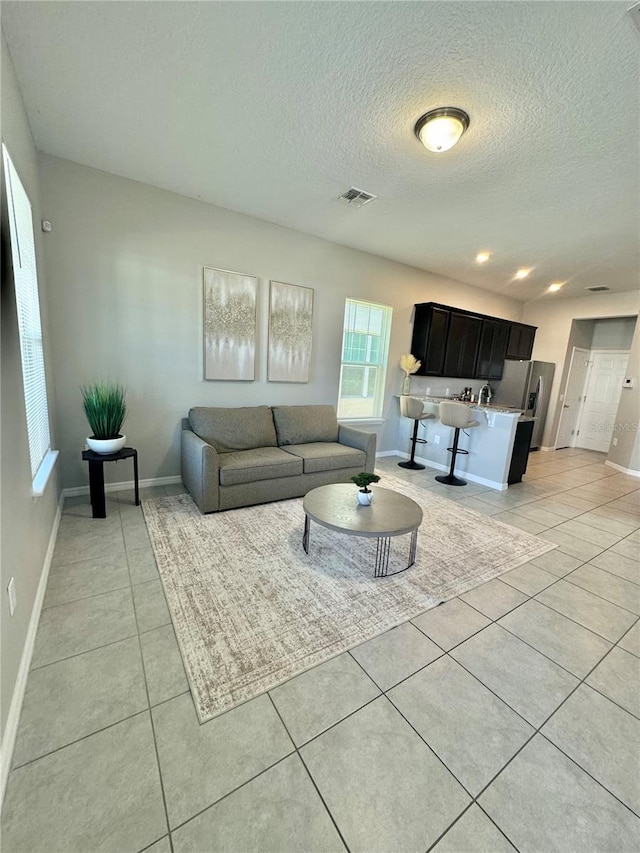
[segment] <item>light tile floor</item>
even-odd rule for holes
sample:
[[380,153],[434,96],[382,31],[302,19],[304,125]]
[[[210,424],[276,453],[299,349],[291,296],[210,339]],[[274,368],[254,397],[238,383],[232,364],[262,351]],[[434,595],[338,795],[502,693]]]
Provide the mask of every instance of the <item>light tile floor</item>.
[[[66,502],[46,594],[3,812],[3,853],[152,851],[156,853],[279,851],[418,851],[496,853],[512,850],[616,853],[640,849],[640,482],[606,467],[599,453],[568,450],[531,455],[526,481],[501,494],[475,485],[457,489],[436,484],[433,471],[405,472],[392,457],[381,459],[379,467],[465,506],[552,540],[558,548],[401,626],[205,724],[198,724],[142,515],[130,492],[109,495],[107,520],[93,520],[85,497]],[[143,491],[143,498],[182,491],[178,486]]]

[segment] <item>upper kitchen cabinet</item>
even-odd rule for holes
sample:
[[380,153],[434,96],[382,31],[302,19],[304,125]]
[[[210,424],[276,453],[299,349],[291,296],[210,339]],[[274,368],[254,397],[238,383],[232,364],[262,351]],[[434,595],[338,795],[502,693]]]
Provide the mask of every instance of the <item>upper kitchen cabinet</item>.
[[475,376],[476,362],[483,320],[479,317],[451,309],[449,327],[446,345],[443,376],[467,378]]
[[415,312],[411,353],[422,362],[417,374],[422,375],[442,376],[443,374],[448,332],[451,312],[448,308],[430,303],[424,303],[415,305]]
[[526,360],[530,360],[531,358],[537,328],[523,324],[511,323],[511,327],[506,355],[506,359]]
[[505,359],[530,360],[536,331],[534,327],[435,303],[415,304],[413,333],[411,352],[422,363],[417,375],[484,379],[497,381],[502,378]]
[[504,365],[510,333],[511,324],[504,321],[489,319],[484,319],[482,323],[482,328],[478,350],[476,365],[475,377],[488,380],[501,380],[503,373]]

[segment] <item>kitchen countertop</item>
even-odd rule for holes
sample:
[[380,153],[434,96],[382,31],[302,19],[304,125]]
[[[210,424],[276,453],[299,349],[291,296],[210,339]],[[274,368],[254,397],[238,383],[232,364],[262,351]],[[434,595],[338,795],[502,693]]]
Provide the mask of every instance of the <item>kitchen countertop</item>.
[[520,415],[525,411],[519,408],[497,405],[489,403],[480,404],[477,402],[464,401],[455,399],[450,397],[436,397],[431,396],[422,398],[424,402],[437,403],[449,401],[454,402],[461,402],[470,407],[482,410],[492,411],[504,414],[518,414]]

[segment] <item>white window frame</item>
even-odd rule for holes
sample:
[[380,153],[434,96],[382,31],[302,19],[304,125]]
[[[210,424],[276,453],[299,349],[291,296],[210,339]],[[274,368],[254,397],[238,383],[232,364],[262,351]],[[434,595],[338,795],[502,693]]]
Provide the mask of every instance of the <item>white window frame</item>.
[[11,246],[11,252],[21,359],[26,420],[33,496],[39,496],[43,494],[58,455],[57,451],[51,450],[51,435],[44,358],[44,347],[40,309],[32,209],[30,201],[4,143],[2,150]]
[[[358,298],[348,297],[345,302],[341,351],[341,361],[338,391],[338,401],[337,405],[338,417],[341,421],[359,421],[374,422],[382,420],[385,387],[393,310],[391,306]],[[380,336],[379,357],[377,362],[356,362],[344,360],[346,334],[367,334],[368,329],[358,329],[355,324],[349,326],[350,311],[354,311],[359,306],[378,309],[384,312]],[[362,399],[373,399],[372,412],[365,414],[359,414],[349,411],[347,399],[341,396],[344,367],[363,367]],[[377,367],[377,379],[373,398],[367,398],[367,392],[371,367]],[[366,359],[371,357],[371,338],[368,338],[366,348]]]

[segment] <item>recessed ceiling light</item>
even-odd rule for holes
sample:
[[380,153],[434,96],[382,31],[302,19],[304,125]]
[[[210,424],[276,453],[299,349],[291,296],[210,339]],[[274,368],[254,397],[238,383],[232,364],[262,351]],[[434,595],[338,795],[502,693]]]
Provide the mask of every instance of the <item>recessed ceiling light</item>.
[[482,264],[488,261],[491,257],[490,253],[484,252],[477,254],[476,259],[478,263]]
[[549,292],[558,292],[563,287],[564,283],[565,282],[554,282],[548,287]]
[[530,273],[531,272],[531,268],[522,268],[517,271],[515,275],[515,278],[519,280],[525,279]]
[[454,146],[469,126],[470,119],[467,113],[457,107],[443,107],[429,111],[418,119],[414,128],[416,136],[429,151],[440,153],[448,150]]

